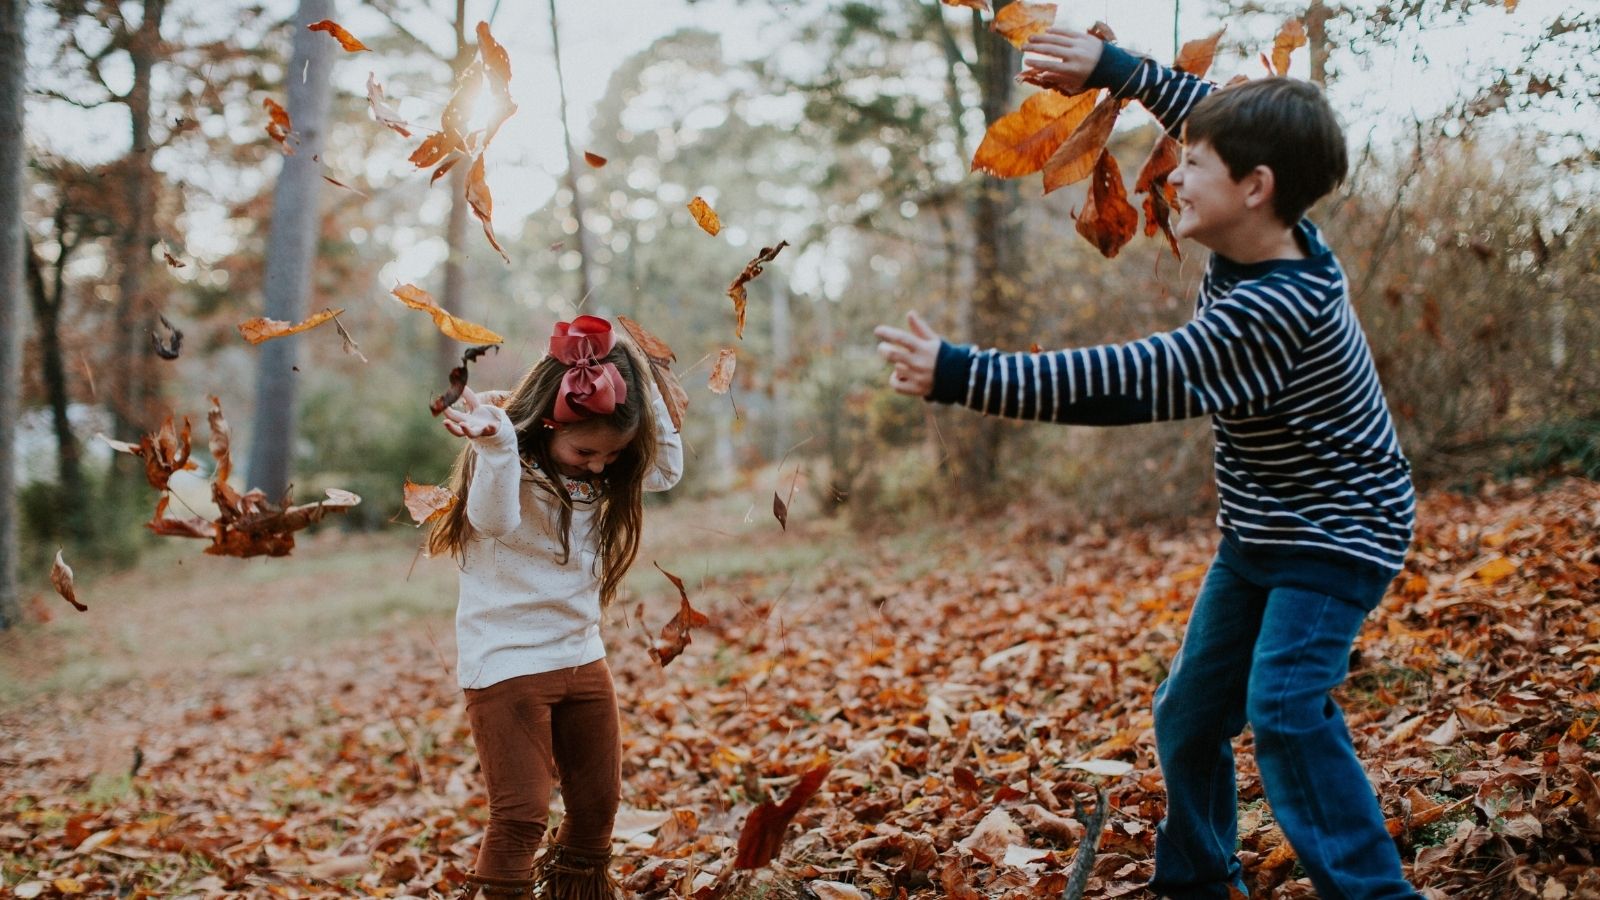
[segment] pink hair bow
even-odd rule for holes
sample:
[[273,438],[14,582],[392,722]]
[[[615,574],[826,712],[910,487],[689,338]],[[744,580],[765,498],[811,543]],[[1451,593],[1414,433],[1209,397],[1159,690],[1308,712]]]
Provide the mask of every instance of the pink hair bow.
[[614,363],[601,361],[613,350],[616,339],[609,322],[601,317],[583,315],[570,322],[558,322],[549,341],[549,354],[570,368],[563,377],[554,405],[552,424],[572,423],[613,412],[618,404],[625,402],[627,393],[625,381]]

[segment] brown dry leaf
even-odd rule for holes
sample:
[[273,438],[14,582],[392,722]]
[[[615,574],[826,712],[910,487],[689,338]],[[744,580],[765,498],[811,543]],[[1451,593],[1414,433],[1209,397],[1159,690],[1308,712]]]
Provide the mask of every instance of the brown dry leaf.
[[224,416],[220,404],[220,399],[215,395],[210,395],[211,407],[208,413],[208,422],[210,429],[209,450],[218,466],[213,477],[214,481],[227,482],[231,473],[231,429]]
[[786,532],[788,509],[787,504],[775,490],[773,500],[773,512],[775,517],[780,523],[781,529]]
[[831,769],[831,765],[824,761],[804,773],[787,798],[781,804],[763,803],[750,812],[741,830],[734,865],[734,869],[751,869],[763,867],[776,858],[781,851],[785,832],[797,813],[820,789]]
[[618,319],[638,348],[647,358],[656,384],[671,417],[676,432],[681,430],[683,414],[688,407],[688,396],[670,370],[670,365],[676,358],[670,347],[627,316],[617,315]]
[[1127,101],[1110,99],[1108,92],[1100,91],[1106,98],[1093,109],[1072,134],[1049,159],[1044,168],[1044,191],[1048,193],[1088,177],[1095,169],[1099,156],[1105,148],[1114,127],[1118,115]]
[[485,327],[457,317],[441,308],[428,292],[412,284],[402,284],[390,292],[406,306],[429,313],[440,331],[455,340],[473,344],[496,344],[505,341],[500,335]]
[[476,27],[479,53],[489,90],[489,96],[494,104],[488,123],[483,131],[480,151],[486,149],[506,120],[517,111],[517,106],[510,97],[509,82],[512,76],[509,55],[502,45],[492,36],[489,25],[481,20]]
[[697,195],[689,203],[687,207],[697,224],[710,235],[715,236],[719,233],[722,227],[718,215],[703,198]]
[[336,187],[356,194],[365,198],[369,198],[369,195],[365,192],[344,183],[324,173],[321,177],[328,183]]
[[1039,91],[1025,100],[1019,109],[996,120],[988,129],[973,159],[971,169],[1001,177],[1016,177],[1038,172],[1094,108],[1095,92],[1087,92],[1068,97],[1054,91]]
[[945,5],[955,7],[963,7],[973,9],[982,12],[990,12],[989,0],[941,0]]
[[155,353],[162,359],[173,360],[179,358],[183,332],[174,326],[164,315],[158,314],[158,320],[168,333],[164,337],[156,331],[152,330],[150,335]]
[[1057,5],[1052,3],[1029,3],[1018,0],[1004,7],[995,16],[990,28],[1020,50],[1030,37],[1044,32],[1054,24],[1057,12]]
[[166,511],[170,502],[170,494],[163,494],[159,499],[151,520],[144,525],[153,532],[160,535],[196,538],[210,540],[215,540],[218,533],[218,525],[210,520],[195,516],[185,518],[167,517]]
[[1103,151],[1094,169],[1094,176],[1084,207],[1077,217],[1077,231],[1097,247],[1105,258],[1114,258],[1138,231],[1139,221],[1138,211],[1129,203],[1118,165],[1109,151]]
[[455,506],[458,498],[450,489],[440,485],[423,485],[414,483],[407,477],[403,488],[404,504],[417,526],[431,522],[442,516]]
[[607,158],[598,154],[586,150],[583,155],[586,163],[594,168],[603,168],[608,162]]
[[1271,54],[1271,70],[1277,75],[1287,75],[1293,50],[1306,45],[1309,41],[1303,24],[1298,18],[1291,18],[1285,22],[1276,36]]
[[709,618],[691,607],[683,581],[654,562],[655,567],[670,580],[680,593],[680,609],[662,630],[660,636],[649,649],[650,656],[663,668],[679,656],[692,641],[691,629],[709,625]]
[[708,387],[715,394],[725,394],[730,390],[737,362],[735,351],[731,349],[720,349],[708,380]]
[[181,430],[175,427],[173,417],[169,414],[157,432],[143,436],[137,454],[144,459],[148,484],[157,490],[166,491],[171,474],[178,471],[198,469],[197,464],[190,459],[191,447],[191,426],[188,418],[184,418]]
[[361,41],[353,36],[344,28],[331,20],[324,19],[308,26],[308,30],[316,32],[325,32],[337,40],[343,49],[347,52],[370,52],[370,48],[366,47]]
[[460,399],[468,384],[468,365],[490,350],[498,352],[498,345],[489,344],[470,348],[463,353],[460,365],[452,368],[447,375],[449,386],[443,393],[435,397],[430,403],[429,408],[432,415],[437,416]]
[[52,585],[57,592],[80,612],[87,611],[88,607],[77,600],[75,589],[73,569],[64,561],[62,549],[57,550],[50,574],[50,578]]
[[486,181],[483,155],[479,155],[475,160],[472,167],[469,171],[466,190],[467,198],[473,212],[480,219],[485,234],[490,243],[509,265],[510,260],[495,236],[492,225],[492,200]]
[[408,139],[411,135],[410,126],[401,118],[397,110],[391,106],[382,89],[375,79],[375,73],[368,72],[367,88],[369,107],[375,119],[380,123]]
[[1202,79],[1213,63],[1218,44],[1226,29],[1224,27],[1208,37],[1192,40],[1183,45],[1176,58],[1173,68]]
[[733,301],[736,318],[736,337],[742,340],[742,331],[745,323],[747,299],[745,285],[750,281],[762,273],[764,264],[773,260],[788,244],[785,239],[773,247],[764,247],[745,267],[729,286],[727,294]]
[[1136,179],[1134,194],[1147,193],[1143,206],[1145,218],[1144,230],[1145,236],[1153,236],[1158,229],[1165,235],[1175,256],[1181,259],[1181,253],[1171,223],[1171,207],[1175,199],[1176,189],[1168,183],[1168,176],[1179,164],[1181,153],[1181,144],[1164,131],[1143,163]]
[[243,339],[254,346],[265,341],[303,332],[319,326],[333,319],[344,311],[342,308],[334,309],[326,308],[297,324],[260,317],[252,318],[240,323],[236,326]]
[[418,168],[428,168],[443,160],[450,154],[458,151],[462,144],[460,138],[441,131],[428,136],[413,152],[407,159]]
[[270,120],[266,127],[266,131],[271,138],[278,143],[286,155],[294,155],[293,149],[288,145],[287,140],[292,130],[291,120],[286,110],[272,98],[264,98],[263,106],[269,114]]
[[162,251],[165,262],[172,268],[185,268],[186,264],[171,253],[164,246]]

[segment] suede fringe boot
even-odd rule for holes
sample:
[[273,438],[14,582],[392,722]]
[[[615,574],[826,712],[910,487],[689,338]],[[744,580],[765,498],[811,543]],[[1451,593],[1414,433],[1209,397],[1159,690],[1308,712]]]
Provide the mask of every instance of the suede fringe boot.
[[618,900],[621,896],[620,887],[610,873],[610,854],[585,853],[554,844],[535,865],[534,876],[536,895],[543,900]]
[[467,900],[480,896],[488,900],[534,900],[535,878],[512,879],[484,876],[469,872],[467,876],[467,883],[460,895],[461,900]]

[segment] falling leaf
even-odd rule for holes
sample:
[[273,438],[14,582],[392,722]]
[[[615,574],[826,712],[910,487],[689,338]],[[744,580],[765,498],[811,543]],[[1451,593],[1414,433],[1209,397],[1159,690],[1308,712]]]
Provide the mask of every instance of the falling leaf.
[[764,247],[755,258],[751,260],[729,286],[727,294],[733,301],[736,318],[736,337],[742,340],[742,331],[745,323],[747,299],[745,285],[762,273],[764,264],[773,260],[788,244],[785,239],[773,247]]
[[480,154],[475,160],[472,167],[469,171],[466,192],[467,198],[472,210],[482,223],[484,232],[490,243],[509,265],[510,260],[495,236],[492,225],[492,201],[485,176],[484,157]]
[[50,574],[51,583],[57,592],[80,612],[87,611],[88,607],[78,601],[75,590],[73,569],[64,562],[62,550],[58,549]]
[[699,226],[710,235],[715,236],[720,232],[721,228],[720,220],[717,214],[703,198],[697,195],[686,206]]
[[1165,235],[1175,256],[1182,256],[1169,218],[1176,191],[1168,182],[1168,176],[1180,162],[1181,144],[1164,131],[1159,137],[1142,165],[1135,184],[1134,193],[1147,193],[1143,206],[1145,217],[1144,234],[1152,237],[1158,229]]
[[213,521],[196,516],[183,518],[166,516],[166,511],[170,501],[170,495],[164,494],[159,499],[152,519],[144,525],[157,535],[215,540],[218,533],[218,525]]
[[1047,161],[1043,171],[1045,194],[1084,179],[1094,172],[1098,160],[1114,128],[1117,117],[1126,101],[1110,99],[1108,95],[1084,119],[1078,127]]
[[239,496],[224,484],[213,482],[213,498],[219,508],[218,528],[212,544],[203,551],[209,555],[249,558],[256,556],[286,556],[294,547],[294,532],[320,521],[330,512],[341,512],[360,504],[361,498],[352,492],[331,488],[326,490],[326,498],[314,503],[292,506],[272,504],[258,488]]
[[297,324],[261,317],[252,318],[240,323],[236,326],[243,339],[254,346],[269,340],[303,332],[319,326],[334,318],[345,310],[326,308]]
[[183,332],[174,326],[162,315],[158,314],[158,319],[169,334],[164,338],[152,329],[150,335],[155,352],[161,359],[172,360],[179,358]]
[[1085,205],[1077,217],[1077,231],[1097,247],[1105,258],[1112,258],[1137,234],[1139,223],[1138,211],[1129,203],[1118,165],[1109,151],[1102,151],[1096,167]]
[[583,155],[586,163],[594,168],[603,168],[608,162],[607,158],[593,152],[585,151]]
[[466,158],[463,154],[456,153],[447,158],[445,162],[438,166],[430,177],[430,186],[454,168],[462,159]]
[[468,365],[490,350],[498,351],[498,344],[488,344],[467,349],[463,354],[461,364],[451,369],[448,375],[449,386],[446,391],[432,400],[429,407],[431,414],[437,416],[460,398],[468,384]]
[[1101,40],[1108,43],[1116,43],[1116,37],[1114,32],[1108,24],[1102,21],[1096,21],[1087,31],[1088,34]]
[[336,315],[334,319],[336,329],[342,341],[342,349],[348,354],[354,355],[364,363],[368,363],[367,358],[361,353],[359,345]]
[[773,512],[775,517],[780,523],[782,530],[786,531],[788,513],[788,509],[787,505],[775,490],[773,500]]
[[1291,18],[1284,23],[1274,40],[1271,56],[1271,70],[1277,75],[1287,75],[1293,50],[1306,45],[1308,41],[1304,26],[1299,19]]
[[488,344],[501,343],[505,340],[492,330],[455,316],[440,307],[428,292],[412,284],[402,284],[390,292],[406,306],[429,313],[440,331],[452,339],[471,344]]
[[211,454],[218,466],[213,477],[214,481],[227,482],[231,473],[231,429],[224,416],[220,404],[220,399],[215,395],[210,395],[211,407],[208,413],[208,422],[211,433],[208,446]]
[[374,73],[369,72],[367,83],[367,91],[370,111],[378,122],[407,138],[411,136],[410,126],[401,118],[397,110],[391,106],[376,78]]
[[344,50],[351,53],[365,51],[370,52],[370,48],[366,47],[363,43],[352,35],[344,28],[331,20],[324,19],[308,26],[309,30],[316,32],[325,32],[337,40]]
[[941,0],[945,5],[956,7],[963,7],[973,9],[982,12],[990,12],[989,0]]
[[726,394],[730,389],[736,366],[736,358],[735,351],[731,349],[720,349],[708,380],[708,387],[715,394]]
[[659,637],[649,649],[650,656],[663,668],[679,656],[692,640],[691,629],[709,625],[710,619],[702,613],[693,609],[689,602],[684,584],[680,578],[662,568],[656,563],[656,567],[670,580],[680,593],[681,602],[679,610],[662,630]]
[[478,42],[478,51],[484,67],[490,97],[494,103],[487,125],[484,130],[482,148],[486,150],[501,126],[518,108],[511,99],[509,89],[511,70],[509,55],[502,45],[492,36],[489,25],[481,20],[476,27]]
[[162,252],[165,261],[167,265],[172,268],[185,268],[186,264],[175,256],[163,245]]
[[279,144],[286,155],[294,155],[293,149],[288,145],[287,140],[292,130],[289,113],[278,103],[270,97],[264,99],[263,105],[269,114],[270,120],[266,128],[268,135]]
[[451,153],[460,145],[460,140],[441,131],[430,135],[413,151],[408,160],[418,168],[427,168],[434,165]]
[[676,358],[670,347],[627,316],[617,315],[618,319],[638,348],[647,358],[656,384],[671,417],[675,431],[681,431],[682,417],[688,405],[688,396],[670,370],[670,365]]
[[417,484],[406,478],[403,489],[404,504],[415,523],[419,526],[438,519],[454,507],[458,499],[454,492],[441,485],[425,485]]
[[1020,50],[1028,39],[1049,29],[1055,22],[1058,5],[1029,3],[1018,0],[1007,5],[994,16],[991,28]]
[[1213,62],[1218,44],[1226,29],[1224,27],[1208,37],[1192,40],[1183,45],[1176,58],[1174,68],[1198,78],[1203,78]]
[[141,457],[145,462],[147,481],[156,490],[165,491],[171,475],[176,471],[197,469],[197,465],[189,458],[191,449],[189,420],[185,417],[181,431],[174,427],[173,418],[170,413],[158,431],[143,436],[138,445],[110,439],[102,434],[100,438],[115,450]]
[[777,857],[781,850],[785,832],[797,813],[820,789],[831,769],[829,763],[822,763],[804,773],[787,798],[780,804],[762,803],[750,812],[741,830],[734,865],[735,869],[751,869],[763,867]]
[[370,197],[367,193],[346,184],[324,173],[321,177],[330,184],[334,186],[351,192],[365,198]]
[[1046,89],[1027,98],[1017,110],[998,119],[989,127],[973,159],[971,169],[1001,177],[1017,177],[1038,172],[1094,108],[1095,92],[1086,92],[1070,97]]

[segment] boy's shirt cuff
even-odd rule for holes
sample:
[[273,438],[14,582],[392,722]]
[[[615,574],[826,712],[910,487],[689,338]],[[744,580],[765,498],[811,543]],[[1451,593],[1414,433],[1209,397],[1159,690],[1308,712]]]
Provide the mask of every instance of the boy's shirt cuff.
[[933,388],[924,399],[942,403],[961,403],[965,401],[966,390],[970,377],[974,348],[970,345],[959,345],[941,341],[935,363]]
[[1107,42],[1103,46],[1102,54],[1095,67],[1085,82],[1086,87],[1095,88],[1110,88],[1119,98],[1125,96],[1124,91],[1131,90],[1137,68],[1144,61],[1143,57],[1132,54],[1112,43]]

